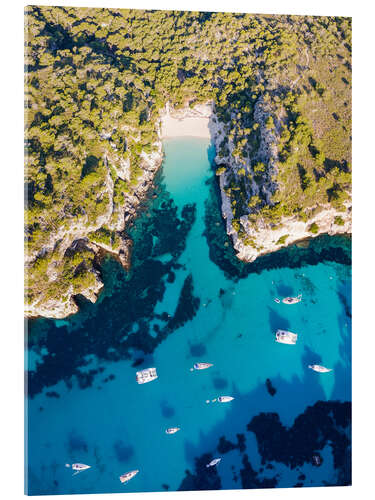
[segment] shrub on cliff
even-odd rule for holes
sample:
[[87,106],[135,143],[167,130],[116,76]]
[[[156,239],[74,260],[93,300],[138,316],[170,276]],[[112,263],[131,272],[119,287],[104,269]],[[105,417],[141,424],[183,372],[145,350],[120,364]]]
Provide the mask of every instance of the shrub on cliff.
[[315,222],[313,223],[309,226],[308,231],[314,234],[317,234],[319,230],[319,227]]
[[334,220],[334,224],[339,225],[337,226],[342,226],[346,223],[345,222],[341,216],[336,216]]

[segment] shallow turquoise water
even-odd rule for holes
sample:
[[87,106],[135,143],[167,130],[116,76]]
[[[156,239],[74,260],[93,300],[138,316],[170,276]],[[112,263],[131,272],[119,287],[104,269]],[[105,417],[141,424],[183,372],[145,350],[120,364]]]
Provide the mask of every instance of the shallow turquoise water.
[[[285,426],[292,426],[295,418],[316,401],[351,401],[350,319],[351,279],[350,266],[328,261],[296,268],[265,269],[239,280],[229,278],[210,258],[208,242],[204,235],[206,202],[212,194],[208,185],[213,175],[209,160],[212,156],[208,140],[191,138],[165,140],[165,159],[160,183],[177,208],[176,217],[183,218],[183,206],[194,203],[196,207],[196,218],[186,237],[185,246],[178,256],[170,254],[167,247],[152,258],[166,266],[173,261],[173,279],[164,274],[159,281],[164,287],[147,323],[150,339],[174,316],[182,287],[188,275],[192,276],[193,296],[200,299],[195,316],[169,334],[145,355],[138,346],[129,349],[129,356],[117,356],[122,340],[116,337],[104,353],[99,346],[101,338],[109,339],[118,328],[115,318],[132,316],[136,319],[125,328],[124,339],[133,331],[141,335],[144,328],[136,305],[119,299],[126,275],[113,260],[104,264],[106,290],[95,305],[83,304],[80,314],[62,321],[37,320],[30,324],[30,335],[38,339],[29,346],[28,357],[30,376],[34,374],[39,386],[28,400],[28,484],[30,494],[140,491],[159,491],[164,488],[178,489],[187,469],[194,471],[195,459],[205,453],[224,457],[217,468],[222,488],[240,488],[241,484],[234,473],[241,469],[243,457],[238,448],[221,455],[216,448],[221,435],[235,443],[237,433],[245,434],[248,459],[261,478],[278,474],[277,486],[294,486],[300,473],[305,475],[304,485],[337,484],[337,477],[330,445],[325,446],[321,454],[323,462],[320,468],[307,463],[293,469],[279,462],[272,462],[273,469],[263,470],[255,434],[246,431],[246,425],[261,412],[276,412]],[[81,342],[97,341],[98,347],[85,350],[80,368],[71,377],[69,356],[76,350],[77,332],[84,332]],[[135,383],[135,371],[150,366],[157,367],[159,380],[142,386]],[[273,333],[279,328],[285,328],[300,334],[296,346],[276,344]],[[273,299],[284,294],[304,294],[301,304],[289,306],[275,303]],[[65,463],[82,462],[92,465],[91,469],[74,476]],[[140,473],[125,486],[120,483],[117,476],[132,469],[140,469]],[[51,350],[54,334],[68,354],[62,361]],[[309,363],[319,363],[334,369],[331,373],[320,375],[306,368]],[[189,372],[196,361],[214,362],[214,367],[202,372]],[[136,282],[140,301],[150,293],[151,283]],[[236,398],[230,404],[204,403],[220,395],[231,395]],[[77,377],[99,368],[84,388]],[[163,431],[172,426],[182,427],[179,433],[169,436]],[[277,391],[273,397],[267,391],[265,383],[268,378]],[[158,236],[153,235],[150,248],[153,253],[158,244]],[[51,383],[48,376],[56,370],[62,374]],[[139,368],[132,366],[134,359],[144,358]],[[138,235],[140,247],[145,244],[146,234]],[[134,275],[139,275],[135,253]],[[142,218],[152,217],[147,208]],[[160,196],[153,202],[160,205]]]

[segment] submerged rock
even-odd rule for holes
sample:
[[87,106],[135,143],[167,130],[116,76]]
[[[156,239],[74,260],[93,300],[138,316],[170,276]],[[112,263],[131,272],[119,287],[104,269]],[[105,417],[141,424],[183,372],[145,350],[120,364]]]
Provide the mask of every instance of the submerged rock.
[[275,395],[277,391],[276,390],[272,384],[271,380],[269,379],[266,380],[266,385],[268,393],[272,396],[274,396]]
[[313,405],[307,408],[304,413],[298,416],[291,427],[287,428],[281,422],[278,413],[261,413],[253,418],[247,426],[248,430],[254,432],[257,439],[259,452],[262,458],[262,462],[271,461],[281,462],[292,468],[308,463],[318,466],[322,463],[322,456],[316,451],[323,449],[327,444],[331,444],[335,467],[339,472],[338,485],[345,485],[351,482],[350,453],[351,444],[347,434],[347,429],[351,422],[351,402],[344,402],[319,401]]

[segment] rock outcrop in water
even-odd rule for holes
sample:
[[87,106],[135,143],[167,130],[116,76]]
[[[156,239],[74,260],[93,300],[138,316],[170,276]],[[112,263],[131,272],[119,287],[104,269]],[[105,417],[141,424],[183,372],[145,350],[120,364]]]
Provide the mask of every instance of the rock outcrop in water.
[[262,464],[271,461],[281,462],[292,468],[308,463],[318,467],[322,464],[322,458],[319,452],[329,443],[332,448],[335,469],[339,472],[339,484],[346,485],[351,483],[351,468],[350,464],[351,442],[348,433],[351,422],[351,402],[319,401],[307,408],[304,413],[298,416],[291,427],[287,428],[281,422],[278,413],[262,413],[254,417],[247,426],[247,430],[254,432],[257,439],[259,452],[262,458]]

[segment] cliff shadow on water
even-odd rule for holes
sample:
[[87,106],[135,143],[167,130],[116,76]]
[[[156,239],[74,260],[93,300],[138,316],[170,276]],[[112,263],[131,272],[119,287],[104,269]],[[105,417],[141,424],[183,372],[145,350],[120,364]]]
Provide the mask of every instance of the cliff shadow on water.
[[[127,271],[111,256],[107,255],[101,262],[101,274],[105,286],[96,303],[92,304],[83,297],[76,297],[80,309],[77,314],[64,320],[54,320],[42,318],[27,321],[27,338],[29,350],[29,361],[35,356],[37,361],[28,373],[28,393],[31,398],[46,387],[54,385],[63,379],[70,386],[74,375],[82,389],[91,386],[95,378],[103,371],[100,362],[130,359],[139,366],[147,362],[155,349],[165,338],[196,314],[199,301],[195,296],[193,279],[188,276],[180,289],[180,297],[174,316],[162,311],[159,315],[154,312],[157,303],[162,301],[167,285],[175,282],[175,274],[182,266],[178,261],[186,246],[186,239],[196,218],[196,204],[185,204],[180,212],[166,188],[160,171],[156,180],[156,187],[142,205],[142,210],[129,231],[129,235],[134,240],[131,269]],[[92,354],[99,359],[99,367],[90,369],[88,360]],[[163,257],[166,253],[169,257],[167,263]],[[151,325],[156,320],[157,324]]]

